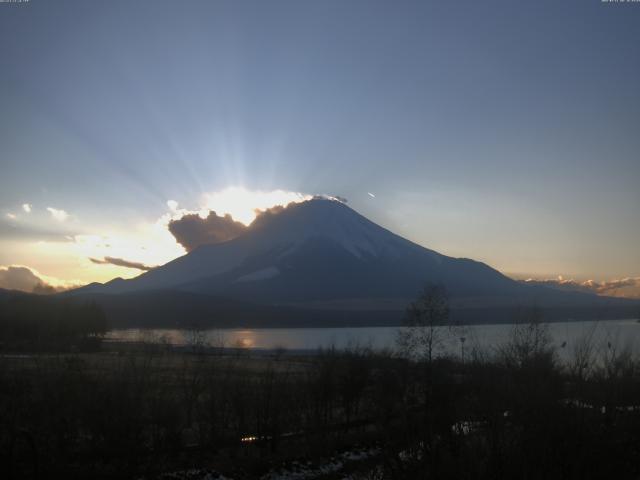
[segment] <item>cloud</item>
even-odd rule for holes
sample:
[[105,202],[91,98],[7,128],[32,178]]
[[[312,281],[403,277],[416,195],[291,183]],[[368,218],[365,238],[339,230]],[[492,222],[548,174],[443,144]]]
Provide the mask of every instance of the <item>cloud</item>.
[[167,205],[172,212],[176,212],[178,209],[178,202],[174,200],[168,200],[167,203]]
[[27,213],[31,213],[32,209],[32,208],[31,204],[27,203],[26,203],[22,205],[22,207],[23,211]]
[[[343,203],[347,202],[346,198],[324,195],[318,195],[312,196],[289,192],[276,191],[271,193],[257,192],[249,192],[249,199],[268,200],[271,204],[273,199],[284,199],[284,203],[276,203],[272,205],[253,209],[253,217],[249,223],[245,221],[237,221],[232,214],[227,213],[223,216],[219,215],[213,209],[206,209],[196,212],[180,209],[169,215],[166,225],[168,229],[177,241],[181,245],[189,252],[202,245],[210,245],[229,241],[237,237],[249,229],[257,228],[269,221],[272,216],[280,213],[290,206],[314,199],[326,199]],[[236,189],[230,192],[242,199],[240,194],[248,193],[244,190]]]
[[625,288],[630,287],[640,287],[640,277],[625,277],[627,278],[613,280],[602,282],[594,282],[593,280],[589,280],[585,283],[591,286],[596,289],[600,293],[609,293],[616,290]]
[[254,190],[249,190],[243,187],[229,187],[220,191],[203,194],[202,208],[207,211],[213,211],[231,215],[235,221],[241,222],[247,225],[251,224],[259,212],[268,209],[277,205],[287,205],[291,203],[297,203],[312,199],[310,195],[290,191],[280,190],[266,191]]
[[168,224],[168,229],[178,242],[189,252],[202,245],[215,244],[231,240],[244,232],[247,228],[243,223],[235,221],[229,214],[222,216],[217,215],[215,211],[209,211],[209,215],[204,218],[197,214],[187,214],[178,219],[171,220]]
[[7,218],[8,218],[12,220],[14,220],[18,217],[14,214],[12,213],[8,213],[6,214]]
[[45,276],[33,269],[29,267],[18,265],[13,265],[9,266],[0,266],[0,288],[42,294],[49,294],[54,293],[78,286],[80,282],[66,282],[50,277]]
[[631,296],[635,297],[640,295],[640,277],[628,277],[601,282],[590,279],[585,281],[577,281],[573,279],[565,279],[562,275],[554,279],[540,279],[528,278],[523,282],[530,284],[547,286],[564,290],[594,293],[601,295],[626,296]]
[[69,215],[66,211],[60,209],[56,209],[51,207],[47,207],[47,211],[49,211],[49,212],[55,220],[62,222],[68,219]]
[[94,258],[89,258],[89,260],[95,264],[110,264],[118,266],[146,271],[152,270],[156,267],[146,265],[142,263],[138,262],[130,261],[120,258],[105,256],[102,260]]

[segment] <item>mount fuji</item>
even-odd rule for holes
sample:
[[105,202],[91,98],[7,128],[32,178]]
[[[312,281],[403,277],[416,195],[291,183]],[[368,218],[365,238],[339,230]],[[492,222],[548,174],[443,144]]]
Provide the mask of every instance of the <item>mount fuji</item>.
[[[526,285],[511,279],[483,263],[464,258],[452,258],[415,244],[370,221],[340,201],[324,198],[314,199],[261,213],[252,224],[237,237],[222,243],[201,246],[183,256],[130,280],[117,279],[105,284],[92,284],[69,293],[73,295],[89,296],[106,304],[107,310],[113,305],[129,319],[144,314],[144,306],[155,305],[152,315],[190,316],[207,319],[220,317],[242,319],[241,323],[256,324],[248,319],[267,318],[298,318],[315,319],[312,324],[324,324],[324,319],[350,324],[398,322],[406,306],[426,283],[441,284],[448,290],[454,311],[464,319],[472,320],[479,315],[490,315],[496,321],[498,312],[531,305],[563,311],[562,315],[573,314],[578,310],[604,305],[602,297],[582,293],[562,292],[546,287]],[[608,299],[617,306],[625,304],[616,299]]]

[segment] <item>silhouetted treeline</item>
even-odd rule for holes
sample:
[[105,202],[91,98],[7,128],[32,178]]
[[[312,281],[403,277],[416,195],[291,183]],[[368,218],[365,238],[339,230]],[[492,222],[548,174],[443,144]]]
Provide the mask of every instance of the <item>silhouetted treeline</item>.
[[44,296],[24,294],[16,294],[0,301],[0,349],[18,350],[23,349],[31,350],[54,349],[58,351],[67,351],[72,348],[87,349],[95,349],[99,344],[102,337],[107,332],[107,320],[101,308],[94,302],[81,302]]
[[0,365],[0,461],[6,467],[10,478],[28,478],[36,473],[61,478],[155,478],[159,473],[194,466],[218,469],[229,478],[257,478],[293,458],[316,462],[336,451],[356,444],[370,446],[373,456],[350,467],[351,478],[552,479],[637,478],[640,473],[640,361],[628,352],[607,344],[601,349],[587,340],[575,344],[571,361],[560,365],[544,326],[533,323],[516,327],[510,339],[490,351],[479,351],[469,346],[465,359],[426,356],[413,360],[356,346],[343,352],[330,349],[308,357],[295,357],[280,353],[252,358],[243,353],[214,356],[199,348],[190,353],[177,353],[168,346],[155,344],[129,351],[4,359]]
[[[206,328],[268,328],[400,326],[403,310],[384,309],[360,310],[317,309],[279,305],[270,305],[188,292],[172,291],[143,291],[124,295],[112,294],[83,294],[69,295],[78,300],[97,302],[103,309],[112,328],[189,328],[191,323],[196,322]],[[616,299],[618,303],[605,306],[596,304],[582,307],[549,307],[541,309],[546,322],[573,320],[598,320],[636,318],[640,303],[625,299]],[[459,324],[512,323],[522,307],[518,306],[490,307],[465,307],[452,305],[451,316]]]

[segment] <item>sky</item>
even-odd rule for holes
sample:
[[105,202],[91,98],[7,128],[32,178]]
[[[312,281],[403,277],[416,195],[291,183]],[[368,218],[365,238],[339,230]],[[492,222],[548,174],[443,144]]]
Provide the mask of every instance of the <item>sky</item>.
[[352,208],[398,234],[443,254],[480,260],[515,278],[611,281],[640,277],[640,3],[611,3],[598,0],[470,1],[130,1],[113,0],[106,2],[31,0],[20,3],[0,3],[0,279],[9,278],[9,267],[20,265],[52,285],[72,285],[138,275],[143,267],[161,264],[185,253],[166,228],[170,220],[190,212],[260,206],[322,193],[346,198]]

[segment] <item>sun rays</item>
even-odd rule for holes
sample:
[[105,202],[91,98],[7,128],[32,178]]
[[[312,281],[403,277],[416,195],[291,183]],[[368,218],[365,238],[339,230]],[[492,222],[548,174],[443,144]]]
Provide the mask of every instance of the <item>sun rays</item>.
[[247,226],[256,218],[256,212],[280,205],[286,205],[293,202],[301,202],[310,199],[311,196],[296,192],[282,190],[264,191],[252,191],[242,187],[234,187],[226,188],[218,192],[208,193],[203,196],[204,209],[208,210],[212,210],[220,215],[229,214],[237,221],[241,222]]

